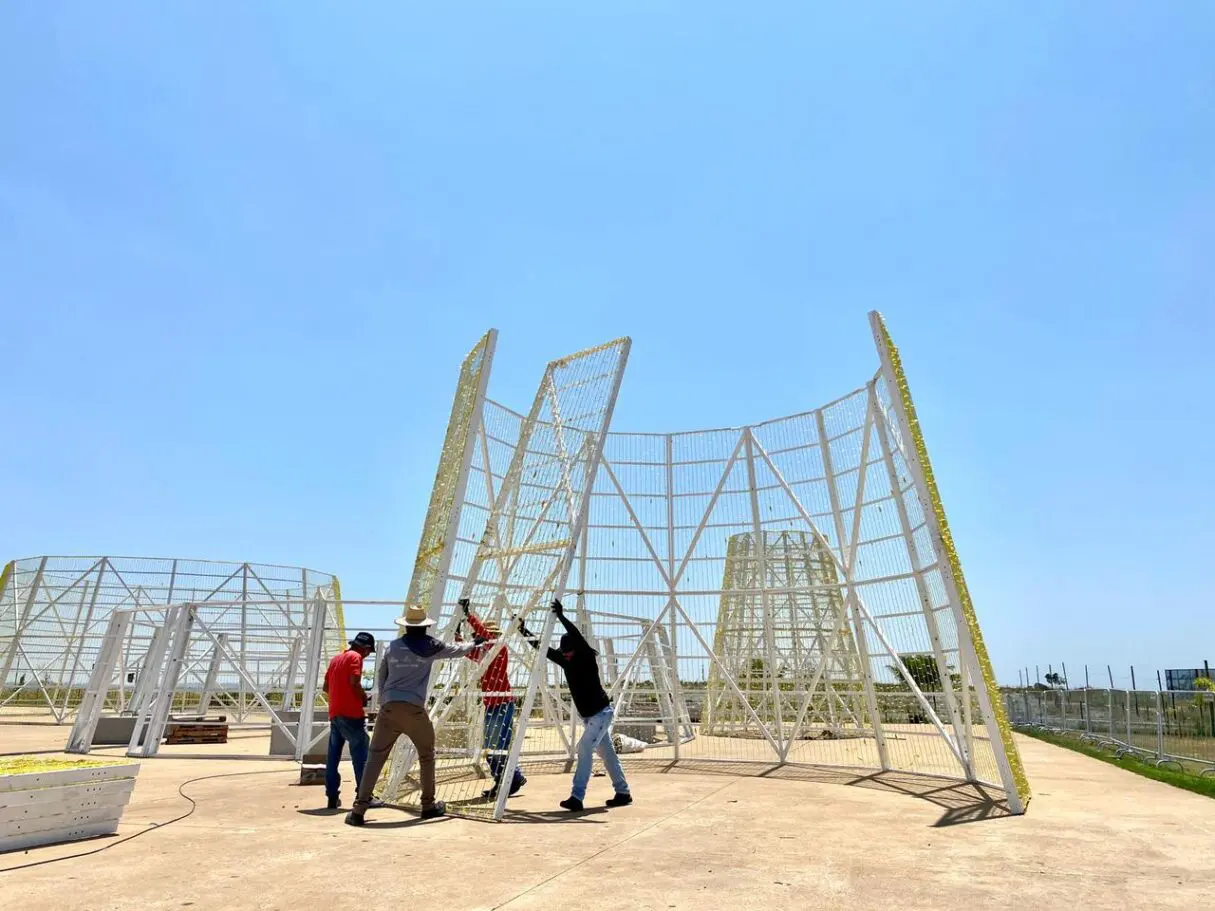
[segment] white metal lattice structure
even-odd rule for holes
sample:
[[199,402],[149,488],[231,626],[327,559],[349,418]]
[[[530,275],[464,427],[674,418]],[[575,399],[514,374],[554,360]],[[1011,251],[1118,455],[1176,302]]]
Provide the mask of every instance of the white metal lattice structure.
[[[759,539],[751,532],[732,535],[727,543],[724,577],[713,645],[718,661],[710,664],[702,731],[710,735],[759,735],[753,719],[779,724],[783,718],[796,718],[808,693],[813,692],[806,711],[807,732],[832,737],[876,733],[868,705],[875,693],[868,665],[861,660],[835,567],[828,550],[808,531],[763,532],[763,585],[757,575],[761,568]],[[744,701],[735,693],[734,685],[747,697]]]
[[[510,619],[533,613],[568,584],[570,612],[592,627],[606,616],[640,619],[642,627],[623,653],[613,644],[600,648],[602,666],[618,706],[649,689],[655,722],[643,755],[679,760],[809,764],[925,774],[1002,789],[1013,813],[1023,812],[1028,793],[952,542],[898,355],[877,313],[870,315],[881,366],[875,376],[856,390],[816,410],[742,427],[668,434],[606,433],[624,362],[550,390],[551,366],[527,415],[486,399],[486,358],[473,388],[463,379],[452,421],[460,420],[459,448],[445,447],[439,473],[452,497],[442,518],[447,534],[423,533],[445,569],[426,590],[445,631],[454,628],[460,595],[502,620],[520,702],[507,775],[517,762],[572,754],[578,728],[556,674],[526,648]],[[432,711],[441,732],[462,704],[466,713],[483,664],[477,667],[456,664],[437,677]],[[460,809],[479,810],[469,775],[451,768],[440,793]],[[386,781],[385,794],[398,800],[409,792],[404,755]],[[776,566],[798,547],[814,565],[801,571]],[[574,408],[561,400],[583,384],[601,391]],[[746,603],[747,623],[738,625],[722,600]],[[765,669],[756,687],[748,672],[758,660]],[[501,818],[506,798],[500,794],[491,815]],[[584,355],[553,363],[589,365]]]
[[[115,609],[110,613],[67,745],[68,752],[89,753],[99,724],[103,717],[129,719],[128,755],[145,758],[158,755],[170,720],[178,727],[205,725],[208,714],[216,710],[234,713],[236,727],[256,731],[273,730],[284,736],[297,762],[315,750],[323,734],[298,736],[297,731],[312,731],[313,716],[326,705],[319,688],[329,644],[332,607],[325,595],[319,591],[306,601],[288,602],[301,621],[289,639],[283,640],[278,626],[257,626],[248,619],[285,606],[281,600],[241,602],[234,604],[185,603],[161,607]],[[124,654],[134,639],[148,642],[136,686],[128,692],[124,687]],[[279,641],[286,645],[275,657],[275,671],[269,673],[265,658]]]
[[[191,602],[213,618],[212,622],[230,628],[242,662],[259,687],[279,685],[293,662],[291,653],[307,624],[306,607],[309,598],[322,593],[330,607],[328,649],[340,648],[344,641],[340,588],[336,576],[308,569],[258,564],[133,557],[77,557],[47,556],[12,561],[0,579],[0,712],[49,712],[59,723],[66,719],[80,702],[113,612]],[[117,659],[122,672],[115,698],[126,700],[128,686],[137,687],[148,650],[155,644],[149,624],[134,624]],[[226,709],[240,716],[253,708],[253,694],[240,679],[220,679],[235,695]]]

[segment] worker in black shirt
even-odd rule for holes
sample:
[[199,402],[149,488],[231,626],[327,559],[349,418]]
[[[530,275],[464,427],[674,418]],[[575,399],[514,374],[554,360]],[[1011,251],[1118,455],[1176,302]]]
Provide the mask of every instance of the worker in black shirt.
[[[592,769],[593,755],[598,752],[614,787],[615,795],[605,803],[609,807],[625,806],[632,803],[629,787],[610,737],[610,730],[614,716],[611,702],[601,683],[595,650],[590,646],[575,625],[566,618],[560,600],[553,600],[551,609],[566,631],[561,637],[559,649],[547,648],[547,658],[563,669],[574,705],[584,721],[584,730],[577,747],[577,763],[570,797],[559,805],[569,811],[581,811]],[[539,648],[539,640],[520,622],[520,631],[533,647]]]

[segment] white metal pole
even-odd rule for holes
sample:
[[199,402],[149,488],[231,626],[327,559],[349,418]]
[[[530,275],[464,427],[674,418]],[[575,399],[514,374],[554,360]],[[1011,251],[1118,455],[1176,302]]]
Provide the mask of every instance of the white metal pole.
[[280,703],[283,710],[290,710],[293,706],[296,677],[299,669],[299,665],[305,642],[305,637],[297,636],[292,640],[288,655],[284,676],[284,681],[282,698]]
[[65,751],[73,753],[89,753],[94,735],[102,710],[106,693],[111,683],[131,615],[125,611],[115,611],[110,618],[99,654],[73,725]]
[[[208,710],[216,688],[219,668],[222,660],[222,652],[219,646],[213,647],[207,674],[205,679],[203,691],[200,697],[199,714],[205,716]],[[228,637],[226,633],[220,633],[218,637],[221,642],[226,645]]]
[[[673,434],[667,433],[664,438],[665,482],[667,565],[667,581],[670,601],[677,597],[674,580],[675,568],[674,564],[675,550],[674,528],[675,524],[674,505],[674,471]],[[670,615],[670,661],[677,705],[683,706],[679,663],[677,614],[671,610]],[[673,747],[673,758],[679,760],[683,732],[681,727]]]
[[307,658],[302,689],[302,699],[294,747],[294,759],[302,763],[313,740],[313,723],[315,712],[316,693],[323,657],[324,637],[328,606],[326,601],[319,591],[313,600],[308,638]]
[[764,639],[765,665],[773,708],[772,720],[775,725],[775,734],[778,745],[777,759],[784,762],[786,733],[784,729],[773,624],[770,603],[767,591],[767,550],[758,500],[754,453],[755,445],[752,432],[749,427],[744,430],[744,439],[752,531],[755,541],[755,566]]
[[[164,622],[155,627],[147,650],[142,661],[135,689],[128,705],[128,711],[137,715],[143,711],[161,674],[166,646],[166,632]],[[167,610],[163,619],[167,621]]]
[[[43,556],[40,560],[32,583],[24,601],[20,615],[16,616],[13,637],[6,653],[3,665],[0,669],[0,689],[4,686],[15,662],[22,636],[29,622],[29,616],[41,585],[48,558]],[[16,597],[16,590],[14,590],[14,600]],[[55,711],[52,704],[50,708]]]

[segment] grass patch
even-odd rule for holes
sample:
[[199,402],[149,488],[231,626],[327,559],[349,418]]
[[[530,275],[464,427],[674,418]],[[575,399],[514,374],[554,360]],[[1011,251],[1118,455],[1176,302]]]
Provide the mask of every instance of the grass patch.
[[8,758],[0,758],[0,776],[104,767],[127,764],[128,760],[95,760],[83,759],[79,760],[48,757],[28,756],[17,756]]
[[1132,755],[1119,758],[1108,750],[1066,735],[1041,730],[1018,727],[1016,732],[1054,745],[1074,751],[1145,777],[1215,799],[1215,777],[1209,776],[1205,777],[1169,768],[1159,768]]

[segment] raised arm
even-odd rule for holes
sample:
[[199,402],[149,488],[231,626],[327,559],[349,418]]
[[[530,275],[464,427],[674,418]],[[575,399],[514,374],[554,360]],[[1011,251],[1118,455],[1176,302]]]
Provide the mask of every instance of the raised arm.
[[[538,636],[530,631],[521,619],[519,625],[520,632],[531,647],[538,650],[540,645]],[[549,647],[546,651],[549,660],[559,665],[564,666],[566,662],[560,651]]]
[[435,660],[463,657],[467,656],[485,642],[479,637],[471,643],[466,643],[442,644],[442,647],[430,657]]
[[461,609],[475,635],[485,638],[489,638],[488,631],[482,622],[470,609],[470,604],[468,599],[460,599],[459,604]]
[[575,641],[578,650],[583,650],[594,652],[594,650],[586,640],[578,628],[565,616],[562,604],[559,600],[554,599],[551,604],[551,609],[566,631]]

